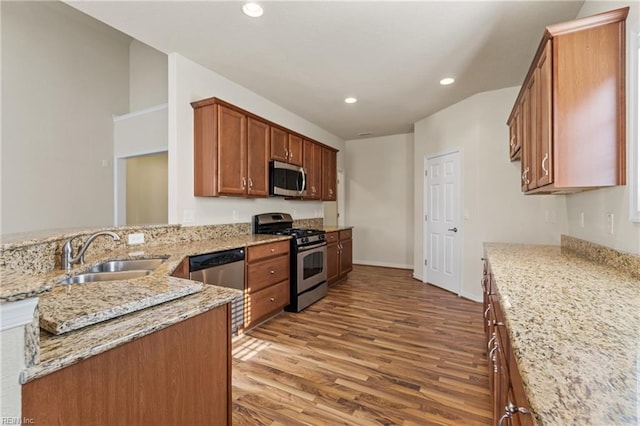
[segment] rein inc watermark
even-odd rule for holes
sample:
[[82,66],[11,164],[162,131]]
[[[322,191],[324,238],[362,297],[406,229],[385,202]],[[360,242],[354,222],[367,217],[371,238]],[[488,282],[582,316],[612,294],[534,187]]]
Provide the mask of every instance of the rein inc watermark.
[[36,423],[34,419],[33,418],[21,417],[0,417],[0,424],[5,425],[25,425],[34,424]]

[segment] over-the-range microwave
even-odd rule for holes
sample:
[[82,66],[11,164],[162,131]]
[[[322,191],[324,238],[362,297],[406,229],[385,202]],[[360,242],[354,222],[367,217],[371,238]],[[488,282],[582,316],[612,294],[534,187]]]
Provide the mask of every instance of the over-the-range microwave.
[[277,161],[270,161],[269,170],[269,194],[272,196],[298,197],[306,195],[306,170],[302,167],[293,165]]

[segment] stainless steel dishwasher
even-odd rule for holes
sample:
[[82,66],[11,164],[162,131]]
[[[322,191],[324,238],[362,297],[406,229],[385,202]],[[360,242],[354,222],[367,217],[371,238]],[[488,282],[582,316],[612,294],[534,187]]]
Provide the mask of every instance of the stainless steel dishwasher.
[[[232,249],[230,250],[222,251],[190,257],[190,278],[208,284],[237,289],[242,291],[244,290],[245,268],[245,249]],[[244,318],[244,297],[240,296],[232,304],[231,320],[232,324],[232,333],[237,336],[238,328],[243,326]]]

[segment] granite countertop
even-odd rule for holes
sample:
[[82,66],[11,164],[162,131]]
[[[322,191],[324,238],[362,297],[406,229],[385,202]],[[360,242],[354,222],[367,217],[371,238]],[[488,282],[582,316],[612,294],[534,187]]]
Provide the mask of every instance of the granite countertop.
[[[169,245],[129,246],[122,250],[113,250],[108,256],[97,259],[87,259],[86,263],[67,272],[59,270],[48,273],[30,277],[34,281],[40,281],[51,287],[51,291],[39,296],[40,327],[54,334],[60,334],[120,316],[201,291],[203,287],[202,283],[170,276],[184,258],[190,256],[269,242],[289,239],[289,237],[265,235],[243,235],[221,239],[196,241]],[[126,280],[63,285],[55,283],[62,278],[83,272],[100,262],[118,259],[147,258],[150,257],[167,257],[167,261],[162,264],[149,275],[138,278]]]
[[21,373],[20,380],[22,384],[51,373],[85,359],[139,338],[225,304],[242,295],[241,291],[223,287],[207,285],[202,291],[170,302],[161,304],[127,315],[60,335],[55,335],[45,332],[40,333],[40,362],[28,368]]
[[640,404],[639,382],[640,372],[640,280],[632,272],[586,260],[556,246],[544,246],[485,243],[485,253],[490,262],[514,352],[532,409],[540,425],[570,424],[619,425],[638,424]]
[[[39,296],[39,307],[40,325],[44,330],[40,333],[39,346],[39,362],[30,366],[20,375],[22,384],[90,357],[229,302],[243,295],[241,291],[170,276],[185,257],[229,249],[287,240],[289,236],[257,235],[241,235],[230,237],[195,241],[176,244],[132,246],[110,252],[107,256],[87,260],[85,264],[67,272],[59,270],[37,275],[15,274],[10,270],[12,279],[21,278],[13,284],[3,283],[3,296],[17,298],[29,292]],[[168,257],[164,263],[147,276],[129,280],[65,285],[55,284],[56,280],[83,272],[100,262],[117,259],[159,257]],[[41,293],[42,289],[51,286],[51,292]]]
[[343,230],[353,229],[353,226],[322,226],[324,227],[320,228],[326,232],[333,232]]

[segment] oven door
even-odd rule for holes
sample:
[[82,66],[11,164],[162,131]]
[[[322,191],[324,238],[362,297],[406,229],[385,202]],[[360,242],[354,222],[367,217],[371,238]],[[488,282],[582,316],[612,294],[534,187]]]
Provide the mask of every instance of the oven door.
[[323,242],[322,244],[298,248],[297,261],[297,268],[296,293],[299,294],[327,280],[327,265],[326,242]]

